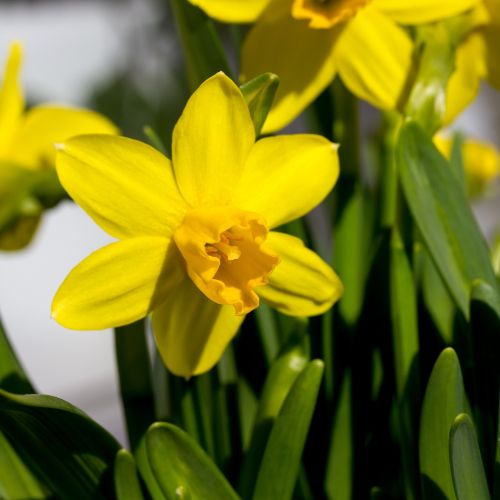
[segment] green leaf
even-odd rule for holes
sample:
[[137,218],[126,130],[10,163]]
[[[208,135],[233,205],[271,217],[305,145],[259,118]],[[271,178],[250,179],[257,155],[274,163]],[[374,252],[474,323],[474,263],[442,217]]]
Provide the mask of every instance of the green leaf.
[[114,482],[117,500],[144,500],[136,467],[134,458],[127,450],[123,449],[116,454],[114,465]]
[[415,429],[417,422],[415,417],[417,404],[420,398],[418,359],[419,346],[417,316],[417,300],[414,280],[411,266],[397,230],[393,229],[391,241],[390,274],[391,315],[392,319],[395,369],[398,405],[400,438],[404,475],[406,499],[418,498],[418,478],[417,480]]
[[278,329],[276,314],[268,305],[262,302],[254,312],[258,328],[257,329],[267,365],[270,366],[279,351],[280,341],[280,337]]
[[[477,279],[473,284],[471,292],[471,327],[473,343],[473,348],[469,349],[474,370],[474,417],[479,440],[485,459],[486,473],[488,477],[499,474],[500,470],[494,471],[495,456],[497,451],[497,435],[500,383],[500,367],[498,361],[500,350],[500,302],[496,293],[489,285]],[[500,486],[500,476],[496,481],[496,487]]]
[[273,425],[262,461],[256,483],[253,499],[258,500],[278,499],[285,500],[292,498],[293,491],[298,477],[303,450],[310,425],[324,369],[324,363],[320,360],[312,360],[297,378],[289,392]]
[[6,333],[1,321],[0,322],[0,388],[10,392],[22,394],[23,393],[34,393],[35,391],[19,361],[9,341]]
[[171,500],[182,498],[190,498],[204,500],[222,500],[239,498],[220,471],[206,454],[188,434],[176,426],[166,423],[154,423],[146,435],[146,442],[147,456],[154,476],[166,499]]
[[342,383],[338,406],[334,419],[332,432],[326,469],[325,484],[325,489],[330,499],[348,499],[352,498],[353,464],[353,442],[352,395],[352,391],[351,374],[350,370],[346,370]]
[[141,320],[115,329],[115,352],[118,370],[121,401],[123,406],[131,449],[135,450],[141,437],[155,420],[154,398],[152,388],[150,359],[146,340],[145,320]]
[[50,496],[49,490],[34,474],[16,451],[2,432],[0,432],[0,497],[4,500],[33,499],[44,499]]
[[192,5],[186,0],[170,0],[182,45],[186,62],[189,82],[191,91],[195,90],[202,82],[219,71],[223,72],[230,76],[231,72],[224,54],[224,50],[215,30],[213,23],[201,9]]
[[456,175],[447,162],[440,154],[420,126],[413,122],[406,122],[401,130],[396,153],[398,167],[405,197],[426,246],[450,292],[464,316],[469,318],[469,297],[470,285],[474,279],[481,279],[496,290],[496,279],[490,261],[488,248],[470,208],[468,201]]
[[453,500],[455,496],[449,458],[449,431],[457,415],[468,411],[461,370],[458,358],[453,348],[447,348],[442,351],[435,364],[428,383],[423,402],[420,427],[419,451],[423,498],[439,498],[438,494],[445,495],[441,497]]
[[450,457],[451,469],[456,496],[458,500],[489,500],[490,497],[480,452],[473,424],[469,416],[463,413],[457,416],[453,423],[450,432]]
[[430,256],[425,248],[421,246],[419,258],[421,259],[421,286],[423,302],[437,329],[444,343],[448,345],[452,344],[455,322],[455,317],[457,313],[457,306]]
[[368,269],[366,252],[367,242],[371,233],[371,222],[367,214],[368,201],[365,193],[360,185],[358,180],[351,177],[341,180],[336,217],[334,261],[334,267],[341,277],[345,286],[345,291],[338,305],[338,311],[345,323],[351,327],[356,324],[362,307]]
[[263,387],[260,398],[254,423],[250,446],[243,463],[239,483],[239,491],[243,498],[251,498],[255,483],[273,424],[280,411],[285,400],[297,378],[307,365],[310,358],[306,332],[302,331],[291,335],[289,340],[272,364]]
[[19,396],[0,390],[0,430],[8,440],[12,448],[24,462],[34,476],[57,498],[86,499],[107,498],[113,490],[109,476],[115,455],[120,447],[111,435],[82,412],[65,401],[50,396],[32,395]]
[[240,86],[241,91],[247,102],[255,128],[256,136],[259,136],[272,104],[279,84],[279,80],[278,76],[272,73],[265,73],[256,77]]
[[140,475],[146,486],[148,493],[153,500],[164,500],[167,498],[163,493],[153,472],[148,456],[146,440],[147,432],[141,440],[135,454],[136,463],[140,473]]

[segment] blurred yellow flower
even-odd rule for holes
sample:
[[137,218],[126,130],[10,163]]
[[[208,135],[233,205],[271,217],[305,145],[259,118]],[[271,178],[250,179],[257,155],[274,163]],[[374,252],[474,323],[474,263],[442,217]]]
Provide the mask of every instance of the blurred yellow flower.
[[[462,142],[462,151],[464,170],[468,193],[471,198],[479,196],[483,194],[488,185],[500,174],[500,155],[494,145],[486,142],[482,142],[467,138]],[[441,135],[437,135],[434,139],[435,145],[445,157],[450,158],[452,146],[452,140],[448,137]]]
[[[12,196],[20,196],[24,193],[17,192],[21,189],[20,183],[27,179],[26,171],[35,171],[54,167],[55,155],[54,143],[82,133],[102,133],[117,134],[117,128],[103,116],[88,110],[48,105],[36,106],[25,112],[24,99],[19,80],[22,53],[21,44],[12,43],[0,88],[0,215],[12,208],[5,203]],[[0,231],[0,250],[13,250],[21,248],[30,242],[39,221],[39,214],[12,219],[12,225]]]
[[485,79],[494,87],[500,90],[500,60],[499,56],[500,38],[500,0],[483,0],[474,10],[474,23],[476,27],[468,35],[458,47],[456,57],[456,68],[449,81],[447,91],[445,123],[449,123],[468,105],[473,101],[479,90],[480,80]]
[[148,145],[127,138],[96,135],[76,137],[62,144],[56,162],[61,183],[77,203],[105,230],[119,241],[97,251],[78,265],[63,282],[53,301],[52,315],[60,324],[73,329],[95,329],[123,325],[142,318],[152,311],[152,323],[157,345],[166,365],[173,373],[187,377],[207,371],[219,360],[228,343],[236,333],[245,314],[257,307],[261,298],[285,314],[304,316],[320,314],[330,308],[343,292],[342,284],[331,268],[297,238],[268,230],[305,214],[319,203],[331,190],[338,176],[337,146],[317,135],[294,135],[270,137],[255,142],[255,133],[247,105],[238,87],[220,72],[203,83],[190,99],[173,132],[172,161]]
[[397,23],[412,25],[432,22],[464,11],[475,6],[478,0],[266,0],[189,0],[217,19],[233,22],[257,21],[245,40],[242,50],[242,81],[247,80],[261,73],[274,72],[280,77],[280,85],[273,108],[264,127],[264,132],[274,131],[286,125],[320,94],[337,74],[354,94],[382,109],[395,109],[403,96],[412,67],[413,45],[410,37]]

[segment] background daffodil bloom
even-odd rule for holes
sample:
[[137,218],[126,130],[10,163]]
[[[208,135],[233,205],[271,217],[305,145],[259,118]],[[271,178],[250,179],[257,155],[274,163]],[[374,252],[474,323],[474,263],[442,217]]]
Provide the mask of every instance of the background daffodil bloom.
[[397,23],[412,25],[432,22],[457,14],[475,6],[478,0],[338,0],[332,1],[310,0],[247,0],[242,2],[238,0],[189,0],[220,20],[244,22],[257,19],[245,40],[242,50],[242,80],[244,81],[264,72],[275,72],[281,79],[273,108],[263,129],[268,132],[282,128],[292,120],[327,87],[337,73],[352,93],[382,109],[395,109],[402,98],[413,63],[413,44],[411,38]]
[[[55,163],[55,154],[54,143],[78,134],[89,133],[116,134],[118,129],[105,117],[97,113],[87,110],[51,105],[36,106],[25,112],[24,99],[19,80],[22,55],[21,44],[12,43],[0,89],[0,214],[4,208],[5,201],[12,195],[16,196],[21,183],[30,177],[25,171],[37,171],[53,168]],[[39,214],[19,218],[12,226],[0,235],[0,249],[14,250],[23,247],[30,241],[39,222]]]
[[191,97],[173,132],[172,161],[148,145],[123,137],[92,135],[76,137],[62,144],[56,162],[60,180],[69,194],[100,226],[119,241],[95,252],[73,269],[61,286],[53,300],[52,315],[60,324],[73,329],[96,329],[122,325],[138,320],[152,311],[152,323],[157,345],[165,363],[173,373],[187,377],[209,370],[219,359],[247,313],[257,307],[261,298],[285,314],[304,316],[320,314],[330,308],[343,292],[342,284],[331,268],[297,238],[269,230],[305,214],[319,203],[330,192],[338,176],[337,146],[317,135],[276,136],[255,141],[255,133],[247,105],[238,87],[220,72],[204,82]]
[[500,38],[500,0],[483,0],[476,8],[474,12],[476,27],[468,35],[459,46],[456,53],[456,68],[449,81],[447,91],[445,123],[449,123],[467,106],[473,101],[479,90],[480,80],[485,79],[494,87],[500,90],[500,60],[499,56]]

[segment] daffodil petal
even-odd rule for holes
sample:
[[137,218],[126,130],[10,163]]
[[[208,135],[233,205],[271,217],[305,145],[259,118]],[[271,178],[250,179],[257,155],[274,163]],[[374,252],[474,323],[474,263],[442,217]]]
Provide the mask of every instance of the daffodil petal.
[[412,56],[413,46],[409,37],[404,31],[388,18],[371,6],[367,6],[348,22],[336,45],[335,58],[340,76],[345,84],[354,94],[381,109],[392,109],[396,108],[404,90],[412,64]]
[[208,203],[215,204],[223,204],[230,201],[233,188],[237,183],[249,152],[255,140],[254,128],[247,105],[238,86],[222,73],[218,73],[204,82],[192,95],[173,131],[173,165],[178,186],[185,199],[192,205],[197,206]]
[[219,360],[228,344],[236,334],[244,317],[235,315],[234,308],[230,306],[217,304],[208,299],[196,287],[190,279],[186,278],[170,295],[164,303],[153,312],[153,330],[157,346],[164,362],[168,369],[176,375],[188,378],[210,370]]
[[247,36],[242,47],[242,69],[241,80],[246,81],[262,73],[273,72],[279,76],[280,82],[273,106],[264,125],[263,132],[268,133],[284,127],[294,119],[325,89],[335,76],[336,68],[333,58],[334,43],[340,29],[310,29],[306,22],[294,19],[291,15],[291,4],[286,2],[274,2],[264,12]]
[[269,277],[268,284],[254,289],[259,296],[273,307],[284,314],[295,316],[311,316],[321,314],[328,310],[341,296],[343,292],[343,284],[328,264],[323,261],[317,254],[305,247],[300,239],[283,233],[270,232],[265,245],[278,254],[282,260]]
[[[493,24],[484,28],[483,34],[486,47],[486,54],[487,76],[488,82],[496,88],[500,90],[500,62],[499,58],[500,36],[500,22],[497,24]],[[497,15],[500,16],[500,12],[497,11]],[[500,4],[498,8],[500,9]]]
[[85,135],[70,139],[61,146],[56,158],[57,171],[62,185],[70,195],[103,229],[116,238],[123,238],[144,235],[151,235],[168,237],[179,224],[183,217],[186,205],[176,185],[170,161],[155,149],[141,142],[126,138],[108,135]]
[[478,0],[377,0],[373,0],[372,5],[388,16],[396,22],[409,25],[429,23],[453,16],[472,8],[478,4]]
[[478,33],[473,33],[466,38],[459,46],[456,52],[455,70],[448,81],[446,95],[446,106],[445,115],[443,120],[445,124],[451,123],[474,99],[479,91],[480,80],[484,77],[486,72],[485,61],[485,49],[483,40]]
[[271,0],[189,0],[192,4],[197,6],[204,10],[209,16],[224,22],[235,23],[246,23],[255,21],[269,2]]
[[10,146],[8,153],[8,160],[25,168],[36,169],[47,167],[54,167],[56,150],[53,144],[62,142],[76,135],[89,134],[117,134],[118,130],[115,125],[102,115],[89,110],[44,105],[35,107],[28,111],[22,120]]
[[15,133],[24,107],[24,101],[22,92],[19,81],[19,74],[22,57],[22,51],[20,43],[13,43],[10,48],[8,59],[6,65],[2,83],[0,89],[0,158],[4,157],[6,152]]
[[319,135],[287,135],[264,138],[256,143],[250,154],[239,185],[234,196],[234,204],[241,208],[261,214],[265,217],[269,227],[275,227],[303,215],[319,204],[331,190],[337,180],[339,172],[337,146]]
[[142,237],[129,239],[113,243],[98,250],[85,259],[70,272],[55,295],[52,306],[52,316],[60,324],[68,328],[84,330],[108,328],[128,324],[145,316],[160,303],[178,284],[185,276],[175,244],[164,238]]

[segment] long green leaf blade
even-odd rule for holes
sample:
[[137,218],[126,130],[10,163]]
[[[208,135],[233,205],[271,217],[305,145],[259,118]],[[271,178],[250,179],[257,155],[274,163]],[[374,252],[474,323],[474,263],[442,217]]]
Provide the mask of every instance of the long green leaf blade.
[[450,431],[450,460],[454,486],[456,495],[458,500],[489,500],[490,498],[481,456],[473,424],[470,418],[467,414],[461,414],[456,417]]
[[10,392],[19,393],[34,393],[35,391],[19,361],[10,343],[4,328],[0,320],[0,388]]
[[145,320],[141,320],[131,324],[115,329],[115,351],[119,377],[120,394],[126,421],[131,450],[135,450],[141,437],[155,420],[154,398],[152,389],[151,368],[145,329]]
[[194,91],[201,83],[214,74],[221,70],[230,77],[231,73],[225,57],[222,45],[215,30],[213,23],[201,9],[192,5],[186,0],[170,0],[175,17],[184,53],[187,66],[188,78],[191,90]]
[[272,428],[257,479],[253,499],[258,500],[268,500],[275,499],[286,500],[291,498],[298,476],[302,454],[313,413],[325,365],[319,360],[312,360],[297,378],[284,402]]
[[310,358],[309,349],[305,332],[301,332],[296,334],[292,334],[289,340],[272,364],[266,379],[259,401],[252,434],[250,447],[245,457],[241,472],[239,490],[243,498],[251,498],[255,483],[273,424],[291,388],[299,375],[306,366]]
[[417,302],[415,286],[412,270],[398,231],[394,228],[391,240],[390,276],[391,313],[393,330],[394,360],[396,376],[400,437],[406,495],[407,499],[418,498],[417,460],[415,432],[416,422],[415,413],[420,397],[418,363],[419,342],[418,335],[417,310]]
[[144,500],[134,459],[132,455],[127,450],[123,449],[116,454],[114,465],[114,481],[117,500]]
[[1,431],[0,434],[0,498],[7,500],[30,499],[42,499],[51,495],[48,489],[41,481],[40,482],[16,451]]
[[469,298],[470,284],[475,279],[482,279],[496,290],[496,281],[490,260],[488,248],[470,208],[467,198],[456,174],[437,150],[422,128],[414,122],[407,122],[401,129],[396,152],[397,163],[405,197],[427,248],[457,304],[467,319],[469,315]]
[[461,369],[457,355],[452,348],[447,348],[442,351],[433,368],[427,387],[424,398],[421,417],[419,448],[423,499],[435,499],[439,493],[448,499],[453,500],[455,496],[449,458],[449,431],[455,419],[458,414],[467,412],[467,404]]

